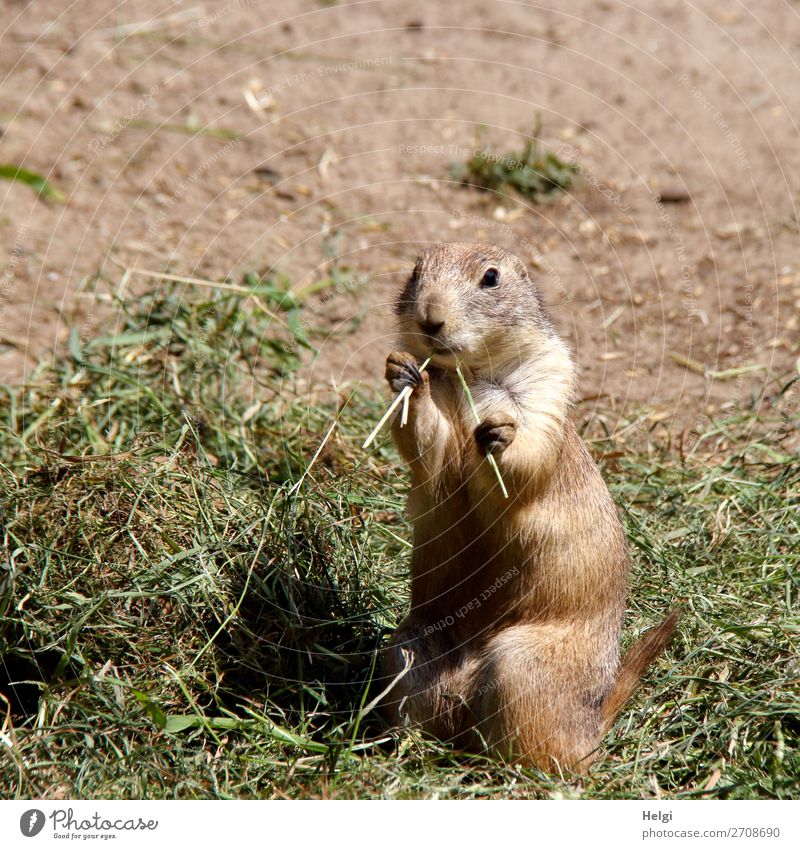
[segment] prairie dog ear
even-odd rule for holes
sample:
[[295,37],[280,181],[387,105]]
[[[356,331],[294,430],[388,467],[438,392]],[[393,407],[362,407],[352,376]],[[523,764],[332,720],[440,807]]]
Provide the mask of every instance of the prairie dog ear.
[[525,264],[520,258],[513,254],[511,254],[512,265],[516,273],[524,280],[531,280],[531,277]]

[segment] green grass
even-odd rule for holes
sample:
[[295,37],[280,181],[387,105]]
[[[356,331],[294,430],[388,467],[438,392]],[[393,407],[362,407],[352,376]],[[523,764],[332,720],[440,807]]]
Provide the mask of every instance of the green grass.
[[578,170],[577,165],[562,160],[554,153],[544,150],[540,141],[541,123],[538,119],[531,135],[526,140],[521,151],[501,153],[482,148],[477,149],[465,162],[452,162],[449,168],[450,176],[462,184],[508,196],[519,195],[535,203],[540,203],[549,199],[553,194],[570,189],[575,183]]
[[28,186],[42,198],[59,202],[64,202],[64,195],[43,176],[17,165],[9,164],[0,164],[0,179],[18,182]]
[[[384,434],[370,454],[359,446],[385,407],[383,389],[311,402],[291,392],[302,345],[314,346],[314,334],[302,321],[302,299],[289,297],[287,282],[247,278],[259,299],[231,289],[198,293],[163,286],[116,305],[116,332],[82,343],[74,333],[69,350],[40,368],[25,387],[0,387],[0,795],[142,798],[275,797],[673,797],[784,798],[798,794],[798,563],[800,559],[800,463],[781,446],[789,424],[778,393],[759,419],[746,412],[714,427],[687,460],[641,440],[636,452],[600,434],[591,445],[615,459],[604,471],[626,518],[635,561],[624,640],[658,621],[677,601],[686,607],[678,639],[652,670],[606,740],[605,753],[585,779],[553,777],[462,754],[410,731],[390,732],[373,713],[358,715],[367,698],[376,650],[407,606],[408,525],[402,515],[407,478]],[[336,425],[310,470],[309,464],[335,419]]]

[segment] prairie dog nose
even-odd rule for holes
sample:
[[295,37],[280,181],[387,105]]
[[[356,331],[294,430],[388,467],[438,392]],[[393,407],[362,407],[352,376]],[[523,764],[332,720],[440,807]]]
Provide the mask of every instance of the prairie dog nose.
[[434,300],[424,305],[417,317],[417,321],[422,330],[428,334],[435,335],[444,326],[445,320],[445,312],[443,307],[439,302]]

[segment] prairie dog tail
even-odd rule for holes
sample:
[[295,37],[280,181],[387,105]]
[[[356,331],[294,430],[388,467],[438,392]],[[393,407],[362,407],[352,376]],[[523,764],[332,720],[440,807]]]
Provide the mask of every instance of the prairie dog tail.
[[646,633],[626,652],[613,689],[607,697],[603,705],[603,722],[606,730],[610,727],[619,712],[634,692],[641,677],[647,668],[666,647],[673,637],[680,614],[680,610],[676,609],[660,624]]

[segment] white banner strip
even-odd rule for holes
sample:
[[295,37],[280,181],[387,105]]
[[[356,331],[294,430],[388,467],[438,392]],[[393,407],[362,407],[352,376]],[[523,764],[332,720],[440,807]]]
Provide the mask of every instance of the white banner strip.
[[426,849],[439,846],[533,849],[537,847],[659,847],[800,847],[800,801],[705,801],[649,802],[627,801],[438,802],[428,801],[394,802],[302,801],[298,802],[54,801],[8,801],[0,803],[0,847],[29,847],[80,842],[120,846],[233,849],[248,847],[372,846],[378,849]]

